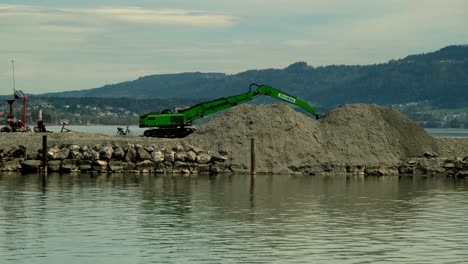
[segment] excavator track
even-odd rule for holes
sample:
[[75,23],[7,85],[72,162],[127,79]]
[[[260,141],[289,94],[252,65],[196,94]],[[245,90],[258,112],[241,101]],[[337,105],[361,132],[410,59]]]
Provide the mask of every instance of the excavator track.
[[184,127],[182,128],[163,128],[151,129],[144,131],[144,136],[148,137],[165,138],[183,138],[193,133],[197,129],[188,127]]

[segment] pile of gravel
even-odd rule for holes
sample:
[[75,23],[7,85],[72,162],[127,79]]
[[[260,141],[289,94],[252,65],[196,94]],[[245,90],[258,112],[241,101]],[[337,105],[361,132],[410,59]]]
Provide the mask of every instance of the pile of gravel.
[[286,173],[303,168],[331,164],[340,165],[397,164],[411,156],[421,156],[426,152],[437,153],[438,149],[437,141],[418,125],[403,115],[395,111],[375,105],[361,104],[345,105],[335,109],[319,120],[298,112],[283,104],[277,104],[263,106],[245,105],[236,106],[210,122],[196,133],[187,138],[191,144],[204,148],[228,153],[231,162],[243,168],[248,168],[250,163],[250,139],[254,138],[256,143],[257,171],[281,173]]

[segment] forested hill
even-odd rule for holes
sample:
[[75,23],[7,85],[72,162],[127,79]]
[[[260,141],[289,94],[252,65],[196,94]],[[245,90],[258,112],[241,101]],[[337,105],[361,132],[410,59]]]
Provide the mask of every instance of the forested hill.
[[145,76],[133,81],[107,85],[100,88],[50,94],[46,96],[75,97],[120,97],[143,98],[176,98],[199,99],[215,98],[237,94],[247,91],[250,83],[267,84],[297,96],[308,101],[321,108],[328,108],[339,104],[360,102],[364,103],[393,104],[422,101],[427,100],[435,106],[447,108],[468,106],[468,45],[447,46],[435,52],[408,56],[402,59],[392,60],[387,63],[361,66],[355,65],[337,65],[313,67],[303,62],[297,62],[283,69],[273,69],[251,70],[232,75],[220,73],[203,73],[199,72]]

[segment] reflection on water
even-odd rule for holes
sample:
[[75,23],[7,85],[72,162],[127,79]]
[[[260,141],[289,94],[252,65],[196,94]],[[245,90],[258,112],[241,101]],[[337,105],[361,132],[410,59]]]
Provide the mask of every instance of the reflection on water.
[[370,262],[441,263],[468,261],[468,181],[443,178],[421,177],[379,177],[371,178],[351,177],[257,176],[253,184],[248,176],[237,175],[212,177],[204,176],[199,177],[138,175],[94,175],[52,174],[44,182],[40,176],[2,173],[0,177],[0,256],[3,263],[237,263],[354,263]]

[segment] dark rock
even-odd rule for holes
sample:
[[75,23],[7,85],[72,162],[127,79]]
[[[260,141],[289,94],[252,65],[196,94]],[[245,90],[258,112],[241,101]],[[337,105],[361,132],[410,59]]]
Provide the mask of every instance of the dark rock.
[[126,153],[125,157],[125,161],[130,162],[131,162],[135,163],[137,160],[137,152],[135,148],[129,148]]
[[413,166],[409,166],[405,164],[405,165],[400,166],[399,169],[399,173],[402,174],[411,174],[409,175],[415,174],[415,167]]
[[452,160],[448,160],[444,162],[443,167],[443,168],[448,169],[450,169],[455,168],[455,164]]
[[143,147],[137,149],[138,159],[141,160],[151,160],[151,156]]
[[193,162],[197,161],[196,160],[197,155],[196,154],[194,151],[191,150],[186,153],[186,158],[185,156],[186,161]]
[[439,173],[443,173],[447,170],[445,168],[435,165],[431,166],[426,167],[426,173],[435,174]]
[[102,147],[100,144],[97,144],[93,146],[92,149],[99,153]]
[[73,145],[69,145],[68,148],[70,151],[71,152],[73,151],[80,152],[81,148],[80,146],[76,144],[71,144]]
[[78,169],[76,160],[74,159],[66,159],[62,161],[61,166],[61,170],[64,171],[74,171]]
[[353,169],[352,173],[356,175],[365,175],[365,172],[366,166],[362,165],[357,165],[353,167]]
[[173,148],[174,152],[185,152],[185,149],[183,145],[178,145]]
[[190,150],[194,152],[198,155],[204,152],[202,149],[197,147],[192,146],[191,145]]
[[186,153],[182,151],[177,151],[179,152],[175,152],[174,155],[174,160],[177,161],[185,161],[187,157]]
[[155,170],[155,166],[154,162],[153,162],[149,160],[146,160],[136,163],[136,170],[137,170],[143,173],[147,173],[151,172]]
[[90,160],[78,160],[77,163],[77,165],[80,171],[90,171],[92,168],[91,163],[92,165],[92,161]]
[[48,166],[48,171],[55,172],[61,171],[60,170],[62,161],[60,160],[50,160],[49,162],[48,160],[47,166],[48,164],[47,168]]
[[17,146],[19,147],[14,149],[10,152],[9,156],[13,157],[14,159],[19,158],[25,158],[26,154],[26,149],[25,147],[20,145],[21,146]]
[[70,150],[69,158],[70,157],[72,159],[79,160],[84,159],[83,155],[78,151],[74,150]]
[[22,164],[22,170],[28,172],[32,172],[37,171],[41,168],[42,162],[39,160],[25,160]]
[[99,152],[99,158],[103,160],[109,161],[112,157],[114,150],[112,146],[104,146]]
[[210,166],[210,173],[217,174],[226,172],[230,172],[229,168],[224,164],[220,163],[215,163]]
[[179,173],[184,175],[188,175],[193,173],[191,171],[187,169],[182,169],[184,170],[181,170],[177,172],[174,171],[173,173]]
[[131,149],[135,149],[135,145],[133,144],[127,143],[129,144],[126,144],[123,146],[122,147],[124,151],[125,152],[126,152]]
[[82,153],[83,159],[87,160],[94,161],[99,159],[99,152],[98,152],[93,149],[89,148],[85,148]]
[[397,175],[399,170],[392,166],[383,165],[379,165],[377,166],[370,166],[366,167],[365,172],[368,175],[378,176],[391,175]]
[[92,170],[94,171],[101,172],[107,172],[108,170],[108,162],[104,160],[96,160],[91,163]]
[[211,156],[206,153],[202,153],[198,154],[196,158],[196,162],[200,164],[206,164],[210,162],[211,158]]
[[334,165],[329,163],[323,163],[322,165],[321,163],[322,170],[325,172],[332,172],[333,170]]
[[165,152],[165,156],[164,157],[165,161],[171,162],[171,163],[175,161],[175,152],[171,150],[169,150]]
[[136,167],[134,163],[128,162],[122,162],[123,171],[132,172],[136,172]]
[[463,178],[468,177],[468,170],[460,170],[462,171],[458,171],[455,175],[455,177],[459,178]]
[[125,156],[125,152],[124,151],[120,146],[117,146],[114,148],[113,157],[114,158],[118,160],[124,160]]
[[173,167],[174,170],[176,171],[189,170],[189,172],[192,168],[192,164],[187,162],[177,161],[175,161]]
[[156,149],[152,146],[146,146],[144,147],[147,152],[150,153],[154,152],[155,150]]
[[108,163],[110,171],[115,172],[122,172],[124,169],[123,162],[119,160],[112,160]]
[[161,174],[165,174],[172,173],[173,168],[173,164],[172,163],[167,161],[164,161],[155,165],[155,172]]
[[3,161],[2,164],[3,162],[2,170],[7,171],[17,171],[21,170],[22,166],[21,165],[21,160],[19,159],[12,159],[14,160]]
[[227,159],[227,157],[223,156],[220,154],[215,152],[209,151],[208,154],[209,155],[211,156],[211,161],[216,162],[220,162],[222,163],[226,161]]
[[193,164],[193,172],[196,172],[202,174],[209,173],[210,171],[210,165],[208,164],[195,164],[197,163]]

